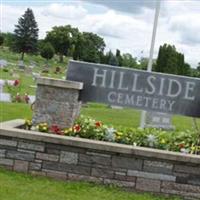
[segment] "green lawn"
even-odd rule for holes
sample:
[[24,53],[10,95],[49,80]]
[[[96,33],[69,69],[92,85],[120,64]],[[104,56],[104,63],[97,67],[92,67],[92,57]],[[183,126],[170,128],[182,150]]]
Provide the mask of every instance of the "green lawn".
[[[83,183],[77,182],[69,182],[55,181],[47,178],[39,177],[33,177],[29,175],[6,171],[7,170],[0,169],[0,199],[3,200],[64,200],[123,200],[166,200],[166,198],[157,196],[158,197],[148,194],[140,194],[128,192],[123,191],[117,188],[112,187],[108,187],[92,184],[81,182]],[[178,198],[172,198],[171,196],[170,200],[178,200]]]
[[[123,109],[121,110],[108,108],[107,106],[98,104],[90,104],[86,107],[83,107],[80,113],[86,116],[89,116],[97,120],[99,120],[106,124],[111,125],[112,125],[117,128],[118,127],[137,127],[139,126],[140,118],[140,111],[139,111],[132,109]],[[31,119],[32,113],[30,105],[19,103],[6,103],[0,102],[0,121],[4,121],[12,119],[18,119],[16,118],[24,119],[26,118]],[[174,116],[173,119],[173,123],[175,126],[177,130],[181,130],[192,129],[193,125],[193,121],[192,118],[179,116]],[[198,120],[198,123],[200,127],[200,120]]]

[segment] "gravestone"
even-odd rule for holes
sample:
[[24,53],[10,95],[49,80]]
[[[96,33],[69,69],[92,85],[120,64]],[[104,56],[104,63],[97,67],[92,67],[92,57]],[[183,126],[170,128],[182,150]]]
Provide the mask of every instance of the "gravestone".
[[32,68],[30,67],[26,67],[24,71],[26,75],[32,75]]
[[18,65],[19,69],[24,70],[25,69],[25,65],[23,61],[24,60],[20,60],[18,63]]
[[32,68],[36,67],[36,62],[34,61],[30,61],[30,66],[28,67]]
[[145,126],[147,128],[158,128],[168,130],[174,130],[175,128],[172,124],[172,115],[166,113],[154,112],[148,112],[146,113]]
[[2,59],[1,61],[0,59],[0,68],[2,68],[6,67],[8,63],[7,62],[7,61]]

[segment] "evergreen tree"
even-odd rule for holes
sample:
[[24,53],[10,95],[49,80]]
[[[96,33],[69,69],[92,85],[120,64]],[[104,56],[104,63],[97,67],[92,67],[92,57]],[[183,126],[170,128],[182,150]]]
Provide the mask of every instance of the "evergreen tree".
[[13,49],[18,52],[21,53],[21,58],[23,61],[24,57],[24,53],[33,53],[37,52],[38,30],[39,31],[37,24],[37,23],[35,20],[35,18],[32,10],[28,8],[23,16],[19,18],[18,23],[19,24],[14,26],[16,27],[14,31],[15,35],[15,37]]
[[189,64],[185,63],[184,59],[184,55],[181,53],[177,52],[175,46],[165,44],[162,46],[160,46],[158,55],[157,62],[154,69],[156,70],[154,71],[165,73],[183,75],[190,75],[190,69],[191,69]]
[[0,34],[0,46],[2,46],[4,42],[4,38],[2,34]]
[[121,53],[119,49],[117,49],[116,52],[116,56],[118,64],[118,66],[122,66],[123,64],[123,57],[122,59]]
[[109,54],[109,58],[108,63],[109,65],[118,66],[119,65],[117,57],[110,51]]

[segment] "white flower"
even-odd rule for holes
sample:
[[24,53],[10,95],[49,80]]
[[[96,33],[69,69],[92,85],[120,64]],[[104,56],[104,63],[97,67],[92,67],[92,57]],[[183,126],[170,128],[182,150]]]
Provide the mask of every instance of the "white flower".
[[182,153],[188,154],[189,153],[189,149],[181,148],[180,151]]
[[134,141],[133,146],[137,146],[137,143],[135,142]]
[[149,144],[150,147],[153,147],[156,142],[157,141],[156,136],[155,136],[151,134],[147,136],[147,140]]
[[106,134],[105,133],[105,138],[106,140],[112,142],[110,141],[115,141],[115,134],[116,130],[113,128],[107,128],[105,132]]

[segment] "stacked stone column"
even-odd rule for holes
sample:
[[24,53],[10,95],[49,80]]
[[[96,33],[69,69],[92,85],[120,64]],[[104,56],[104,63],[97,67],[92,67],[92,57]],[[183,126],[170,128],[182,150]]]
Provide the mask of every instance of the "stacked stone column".
[[72,126],[75,120],[80,113],[81,103],[79,100],[79,91],[83,89],[83,84],[78,82],[69,81],[49,78],[38,78],[37,83],[36,100],[34,105],[33,114],[33,123],[36,124],[42,123],[46,123],[50,126],[52,125],[56,125],[61,128],[68,128]]

